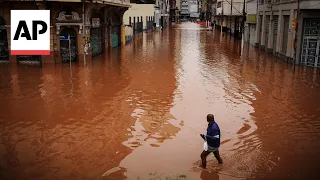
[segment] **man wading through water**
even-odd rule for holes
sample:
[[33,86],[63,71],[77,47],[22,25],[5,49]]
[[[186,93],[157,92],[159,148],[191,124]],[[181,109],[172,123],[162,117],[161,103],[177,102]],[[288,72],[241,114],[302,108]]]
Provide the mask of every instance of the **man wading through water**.
[[222,160],[219,154],[220,140],[220,130],[218,125],[215,121],[214,119],[214,115],[210,114],[208,114],[207,117],[208,126],[207,131],[207,135],[201,134],[199,135],[207,142],[208,148],[208,149],[203,151],[201,155],[202,165],[203,168],[206,168],[206,159],[208,155],[212,152],[220,164],[222,164]]

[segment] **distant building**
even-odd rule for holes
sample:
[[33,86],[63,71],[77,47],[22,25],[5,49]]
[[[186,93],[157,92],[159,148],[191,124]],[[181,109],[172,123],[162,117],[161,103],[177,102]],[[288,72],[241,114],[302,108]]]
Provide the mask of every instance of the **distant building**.
[[[199,5],[200,10],[200,14],[201,20],[202,20],[211,21],[209,22],[213,21],[212,17],[212,13],[214,9],[216,9],[216,8],[215,4],[217,0],[200,0],[202,1],[198,1],[200,2],[200,7]],[[214,8],[212,8],[213,6]]]
[[180,8],[181,4],[180,0],[172,0],[168,1],[170,2],[170,21],[173,22],[177,22],[179,18],[180,14]]
[[199,18],[200,14],[199,9],[199,1],[197,0],[189,0],[189,6],[190,18]]
[[[124,13],[123,18],[123,24],[126,25],[131,25],[135,22],[142,22],[142,30],[146,30],[149,28],[147,23],[153,19],[154,17],[153,18],[155,11],[154,4],[134,4],[130,3],[131,7]],[[152,24],[153,26],[153,21]]]
[[181,10],[180,15],[184,18],[199,18],[200,13],[199,10],[199,0],[181,0]]
[[216,18],[215,18],[217,13],[216,10],[217,12],[216,6],[217,8],[217,0],[212,0],[211,9],[211,21],[212,23],[216,22]]
[[170,9],[169,0],[156,0],[155,5],[155,15],[154,13],[156,27],[166,27],[169,23],[169,19]]
[[188,18],[190,17],[189,6],[188,0],[181,0],[181,10],[180,12],[181,18]]
[[221,27],[223,31],[224,31],[228,32],[237,37],[239,36],[240,38],[241,34],[241,29],[243,21],[243,0],[232,0],[228,1],[222,0],[217,0],[216,8],[216,12],[215,19],[217,23],[217,25]]
[[134,36],[139,34],[143,32],[143,31],[147,31],[153,29],[154,24],[154,20],[155,8],[153,2],[149,3],[147,2],[143,2],[145,3],[130,3],[131,7],[124,13],[123,18],[124,31],[125,33],[123,34],[125,41],[123,41],[123,45],[124,44],[130,43]]

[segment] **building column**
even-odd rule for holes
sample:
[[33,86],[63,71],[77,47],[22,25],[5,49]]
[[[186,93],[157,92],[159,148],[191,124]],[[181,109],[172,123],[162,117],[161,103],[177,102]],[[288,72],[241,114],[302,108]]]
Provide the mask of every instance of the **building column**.
[[294,35],[295,35],[295,31],[296,30],[292,29],[292,22],[295,17],[295,12],[293,8],[290,13],[289,27],[288,40],[287,47],[287,51],[286,56],[290,58],[293,58],[294,52],[294,43],[293,43],[295,38]]
[[250,42],[249,36],[250,32],[249,33],[250,29],[250,24],[246,23],[245,22],[244,30],[244,34],[243,39],[244,37],[244,42]]
[[[78,33],[77,36],[77,41],[78,47],[77,45],[78,51],[78,61],[80,62],[84,62],[84,42],[85,43],[83,39],[82,33],[80,34]],[[87,25],[86,24],[84,28],[82,28],[82,31],[84,31],[84,38],[88,38],[89,40],[89,44],[90,42],[90,27]],[[85,55],[86,57],[86,61],[88,64],[88,61],[92,59],[91,47],[88,47],[88,51],[87,49],[88,55]],[[79,32],[77,31],[76,29],[76,32]]]
[[279,10],[279,14],[278,27],[277,38],[276,45],[275,49],[276,47],[276,53],[280,52],[281,46],[282,35],[283,27],[283,21],[282,10]]
[[121,32],[120,36],[121,34],[121,44],[124,45],[125,45],[126,40],[125,35],[126,37],[125,28],[126,28],[122,23],[120,26]]
[[273,45],[273,37],[274,33],[273,28],[274,28],[273,24],[274,26],[273,19],[273,15],[271,12],[269,23],[270,21],[269,28],[268,38],[267,51],[271,53],[272,53]]
[[262,27],[261,41],[260,44],[262,48],[263,49],[264,49],[266,45],[265,44],[265,40],[266,36],[265,38],[266,32],[266,13],[264,10],[263,12]]
[[[304,18],[303,13],[300,13],[299,18],[300,19],[297,19],[297,24],[298,29],[294,31],[297,33],[296,46],[296,52],[295,56],[293,53],[293,57],[295,58],[295,62],[293,62],[297,65],[299,65],[301,62],[301,56],[302,50],[301,46],[303,46],[302,42],[303,42],[304,35],[303,34],[304,28],[303,24]],[[296,19],[298,15],[298,14],[297,10],[295,13],[295,14]]]
[[255,31],[256,29],[255,36],[255,46],[258,47],[259,47],[261,35],[259,34],[261,34],[260,31],[260,24],[262,23],[260,17],[260,12],[258,12],[256,16],[256,26]]

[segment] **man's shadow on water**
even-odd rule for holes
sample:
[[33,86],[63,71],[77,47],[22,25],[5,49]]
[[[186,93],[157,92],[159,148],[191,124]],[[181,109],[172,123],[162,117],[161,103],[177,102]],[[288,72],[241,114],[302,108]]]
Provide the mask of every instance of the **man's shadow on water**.
[[201,173],[200,178],[203,180],[219,180],[219,174],[218,176],[217,172],[214,171],[210,172],[207,170],[203,170]]

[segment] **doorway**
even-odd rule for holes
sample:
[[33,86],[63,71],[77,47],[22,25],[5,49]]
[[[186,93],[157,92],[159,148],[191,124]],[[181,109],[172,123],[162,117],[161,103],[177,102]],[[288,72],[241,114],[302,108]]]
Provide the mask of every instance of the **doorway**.
[[102,31],[102,27],[100,26],[101,27],[91,28],[90,33],[90,43],[92,52],[92,56],[95,56],[100,54],[103,53],[103,40]]
[[114,26],[112,27],[111,38],[111,46],[114,47],[118,47],[120,43],[119,44],[119,40],[120,34],[119,33],[120,31],[119,26]]
[[[69,41],[67,40],[60,40],[60,53],[61,59],[63,63],[71,61],[76,61],[77,59],[78,54],[77,53],[77,35],[76,31],[72,28],[65,28],[61,31],[60,35],[62,38],[62,36],[66,37],[70,36],[70,50],[69,47]],[[71,56],[70,54],[71,51]]]
[[320,53],[320,19],[305,19],[304,22],[303,42],[302,44],[301,63],[302,65],[307,66],[320,67],[320,57],[319,59]]

